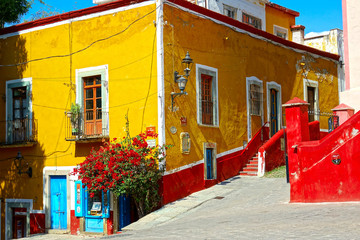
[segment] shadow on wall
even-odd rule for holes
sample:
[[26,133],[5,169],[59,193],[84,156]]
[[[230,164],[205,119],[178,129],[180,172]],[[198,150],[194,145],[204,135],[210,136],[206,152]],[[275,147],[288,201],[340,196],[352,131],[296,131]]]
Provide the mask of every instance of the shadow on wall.
[[23,78],[23,74],[29,65],[26,63],[28,60],[28,52],[26,48],[26,39],[21,36],[16,36],[6,39],[0,39],[0,65],[5,65],[0,67],[0,72],[3,76],[3,80],[19,79]]

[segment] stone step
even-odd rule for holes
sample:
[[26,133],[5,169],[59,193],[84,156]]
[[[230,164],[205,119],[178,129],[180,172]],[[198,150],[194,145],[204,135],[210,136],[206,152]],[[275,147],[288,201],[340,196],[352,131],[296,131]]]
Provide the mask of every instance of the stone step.
[[257,168],[258,167],[258,163],[249,163],[245,166],[248,167]]
[[241,171],[240,174],[240,176],[257,176],[257,172],[247,172]]
[[248,164],[256,164],[257,165],[258,164],[258,160],[254,161],[256,160],[250,160]]
[[245,172],[257,172],[258,170],[257,166],[256,168],[254,167],[246,167],[242,170]]

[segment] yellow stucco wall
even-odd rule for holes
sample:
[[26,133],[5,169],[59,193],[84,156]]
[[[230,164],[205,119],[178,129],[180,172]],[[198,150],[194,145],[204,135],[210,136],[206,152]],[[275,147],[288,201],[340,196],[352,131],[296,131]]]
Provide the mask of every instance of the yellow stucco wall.
[[[34,199],[34,209],[43,209],[43,167],[48,166],[56,167],[67,166],[74,166],[85,159],[92,147],[99,147],[101,143],[77,143],[65,140],[65,112],[75,100],[75,70],[103,65],[108,65],[109,85],[110,138],[125,136],[125,115],[128,111],[131,135],[135,135],[148,126],[157,126],[157,72],[156,28],[153,22],[156,17],[154,4],[142,7],[64,24],[54,27],[30,32],[0,40],[0,65],[16,63],[51,56],[69,54],[70,48],[75,52],[88,46],[95,41],[119,33],[118,35],[97,43],[83,51],[68,57],[53,58],[29,63],[20,68],[12,67],[0,67],[0,92],[2,97],[5,92],[5,81],[23,78],[32,78],[32,107],[37,124],[38,135],[37,144],[32,147],[22,147],[0,148],[0,198],[11,198]],[[16,155],[20,150],[25,159],[33,169],[33,177],[29,178],[26,174],[20,176],[16,173],[13,159]],[[5,121],[5,101],[0,99],[0,121]],[[3,127],[0,134],[5,134]],[[145,117],[142,119],[143,111]]]
[[272,7],[266,6],[265,10],[266,12],[266,31],[270,33],[274,34],[274,25],[275,25],[279,26],[288,30],[288,40],[292,41],[292,37],[291,26],[296,24],[295,23],[295,16],[291,15],[279,10]]
[[[212,142],[217,144],[217,153],[222,153],[242,146],[244,140],[247,140],[246,78],[254,76],[263,81],[264,120],[267,121],[266,83],[272,81],[281,85],[282,91],[282,104],[296,96],[303,99],[303,78],[300,62],[303,56],[308,57],[291,49],[279,46],[267,41],[254,38],[246,34],[237,32],[230,28],[180,10],[165,4],[164,11],[164,19],[168,24],[164,26],[165,76],[165,105],[171,107],[170,92],[178,90],[173,81],[172,72],[181,70],[180,62],[187,50],[196,64],[201,64],[218,69],[219,127],[213,127],[201,126],[197,124],[196,92],[196,69],[194,64],[186,89],[189,95],[176,98],[175,105],[180,108],[174,113],[167,106],[165,110],[166,122],[166,142],[175,146],[168,151],[167,164],[167,170],[172,170],[203,159],[203,142]],[[319,82],[320,110],[328,112],[338,104],[337,75],[337,66],[335,62],[322,58],[313,58],[313,62],[309,60],[307,67],[310,69],[305,78]],[[191,139],[191,149],[190,154],[180,154],[180,132],[189,132]],[[320,82],[316,73],[325,70],[327,72],[324,79]],[[187,118],[187,126],[181,126],[180,120],[183,116]],[[327,128],[326,119],[321,120],[321,128]],[[172,126],[176,127],[177,131],[174,135],[169,131]]]

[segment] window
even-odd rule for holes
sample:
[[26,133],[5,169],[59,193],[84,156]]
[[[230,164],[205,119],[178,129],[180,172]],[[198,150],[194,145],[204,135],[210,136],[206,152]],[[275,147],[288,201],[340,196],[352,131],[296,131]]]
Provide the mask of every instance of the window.
[[197,89],[198,105],[197,103],[198,111],[198,123],[202,125],[213,126],[218,126],[218,105],[217,98],[218,100],[217,89],[217,69],[197,64]]
[[278,26],[274,25],[274,35],[275,35],[284,39],[288,39],[288,30],[285,28]]
[[8,144],[21,143],[27,142],[34,141],[34,135],[32,131],[34,127],[32,123],[31,102],[31,84],[32,78],[27,79],[13,80],[6,83],[7,94],[6,107],[6,118],[5,125],[2,125],[1,128],[6,129],[6,137],[1,136],[1,141]]
[[242,16],[242,22],[250,25],[258,29],[262,29],[261,19],[255,17],[245,13],[243,13]]
[[319,120],[319,96],[318,83],[319,82],[306,79],[304,79],[303,82],[304,96],[304,100],[308,102],[310,104],[309,107],[309,121],[312,121]]
[[92,76],[83,78],[84,86],[84,109],[85,135],[100,135],[102,132],[102,108],[101,85],[101,75]]
[[261,114],[262,97],[262,93],[261,88],[258,84],[250,84],[250,114],[260,116]]
[[101,137],[109,135],[108,101],[108,78],[107,65],[94,67],[76,70],[77,85],[76,92],[76,102],[81,106],[80,123],[80,129],[78,134],[82,138]]
[[231,18],[236,19],[237,19],[237,9],[233,7],[223,4],[223,14]]

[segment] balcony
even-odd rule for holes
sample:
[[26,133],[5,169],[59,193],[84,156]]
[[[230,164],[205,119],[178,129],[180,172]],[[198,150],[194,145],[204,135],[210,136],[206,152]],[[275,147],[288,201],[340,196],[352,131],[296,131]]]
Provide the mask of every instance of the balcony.
[[66,113],[66,121],[65,125],[66,131],[66,135],[65,137],[66,141],[79,141],[88,142],[97,141],[101,140],[105,138],[109,138],[109,123],[108,119],[109,113],[99,110],[94,111],[90,111],[82,112],[77,116],[73,116],[70,112]]
[[37,120],[27,117],[28,118],[21,119],[2,121],[0,121],[0,129],[5,131],[0,131],[0,147],[9,147],[28,146],[32,146],[36,143],[37,139]]

